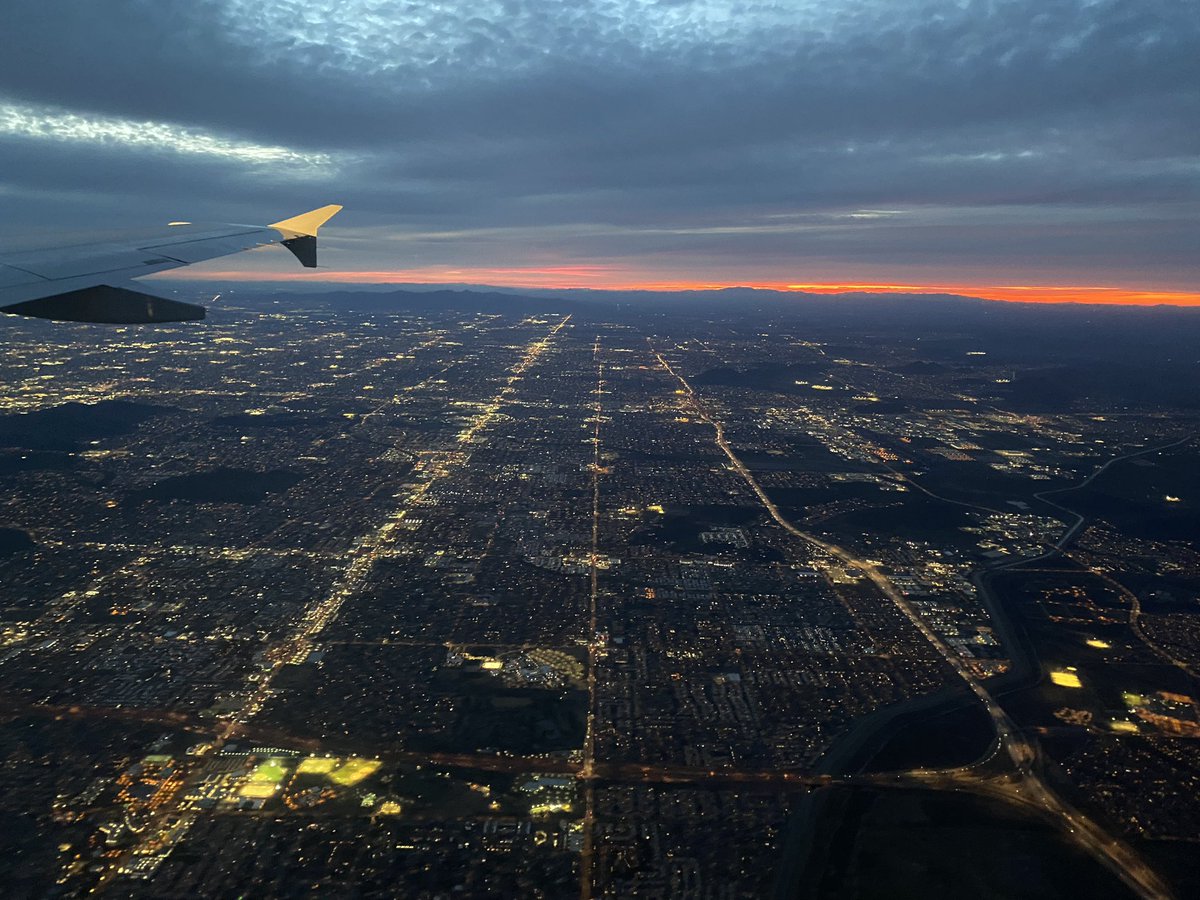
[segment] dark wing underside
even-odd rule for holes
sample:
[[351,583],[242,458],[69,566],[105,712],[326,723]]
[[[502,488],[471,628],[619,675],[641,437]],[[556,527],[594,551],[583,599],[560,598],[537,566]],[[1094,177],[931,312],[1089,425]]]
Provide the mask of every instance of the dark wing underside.
[[155,294],[148,286],[129,283],[135,278],[273,244],[283,244],[307,267],[316,267],[316,235],[320,226],[340,210],[341,206],[328,206],[267,226],[216,225],[212,226],[177,225],[152,235],[0,255],[0,312],[65,321],[108,323],[147,323],[186,321],[204,318],[204,308]]
[[158,323],[201,320],[206,312],[204,307],[133,290],[109,285],[99,285],[23,302],[2,308],[5,313],[52,320],[94,323]]

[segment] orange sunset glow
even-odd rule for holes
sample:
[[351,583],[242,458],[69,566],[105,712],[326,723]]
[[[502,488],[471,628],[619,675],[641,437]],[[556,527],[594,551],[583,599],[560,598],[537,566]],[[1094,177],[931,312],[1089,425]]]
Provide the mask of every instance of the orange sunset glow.
[[514,288],[673,291],[717,290],[736,287],[787,292],[831,295],[857,293],[902,294],[951,294],[1000,301],[1036,303],[1069,303],[1136,306],[1200,306],[1200,292],[1130,289],[1106,286],[939,284],[915,284],[742,281],[732,282],[631,277],[630,273],[599,265],[557,265],[542,267],[421,268],[363,271],[324,271],[317,273],[258,271],[241,272],[234,270],[173,272],[167,277],[186,280],[265,282],[324,282],[335,284],[465,284]]

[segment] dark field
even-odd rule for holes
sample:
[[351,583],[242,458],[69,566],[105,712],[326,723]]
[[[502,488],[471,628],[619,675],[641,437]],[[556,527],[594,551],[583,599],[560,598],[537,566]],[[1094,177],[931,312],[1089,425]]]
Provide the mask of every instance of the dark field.
[[876,900],[966,897],[1006,900],[1016,897],[1044,900],[1072,900],[1079,897],[1113,900],[1133,897],[1092,860],[1064,842],[1052,828],[1024,814],[975,797],[933,792],[834,789],[831,796],[819,801],[820,814],[813,828],[818,836],[808,865],[789,889],[782,887],[777,896],[806,900]]
[[225,468],[212,471],[171,477],[141,491],[130,495],[130,500],[135,504],[151,501],[162,502],[180,501],[190,503],[234,503],[244,505],[256,505],[272,494],[280,493],[299,483],[304,478],[300,473],[286,470],[272,470],[261,472],[249,470]]

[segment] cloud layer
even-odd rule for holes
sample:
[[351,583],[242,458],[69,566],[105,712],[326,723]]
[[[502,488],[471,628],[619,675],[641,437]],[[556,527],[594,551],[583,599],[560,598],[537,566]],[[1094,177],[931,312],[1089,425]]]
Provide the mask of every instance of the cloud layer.
[[0,189],[6,198],[0,236],[19,227],[118,221],[132,225],[172,218],[255,221],[333,200],[348,205],[329,263],[355,269],[592,267],[630,280],[1059,283],[1193,289],[1200,224],[1200,6],[1175,0],[724,0],[458,0],[199,0],[185,5],[139,0],[13,0],[6,7],[6,54],[0,58]]

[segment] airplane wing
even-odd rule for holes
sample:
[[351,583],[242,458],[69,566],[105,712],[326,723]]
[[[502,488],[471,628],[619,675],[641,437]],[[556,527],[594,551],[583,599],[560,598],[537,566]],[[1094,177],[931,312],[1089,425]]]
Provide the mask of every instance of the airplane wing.
[[144,285],[127,284],[131,279],[275,243],[285,245],[305,267],[316,267],[316,236],[319,228],[343,207],[331,204],[267,226],[171,224],[164,232],[139,237],[0,255],[0,312],[55,320],[100,323],[143,323],[184,321],[204,318],[205,308],[151,293]]

